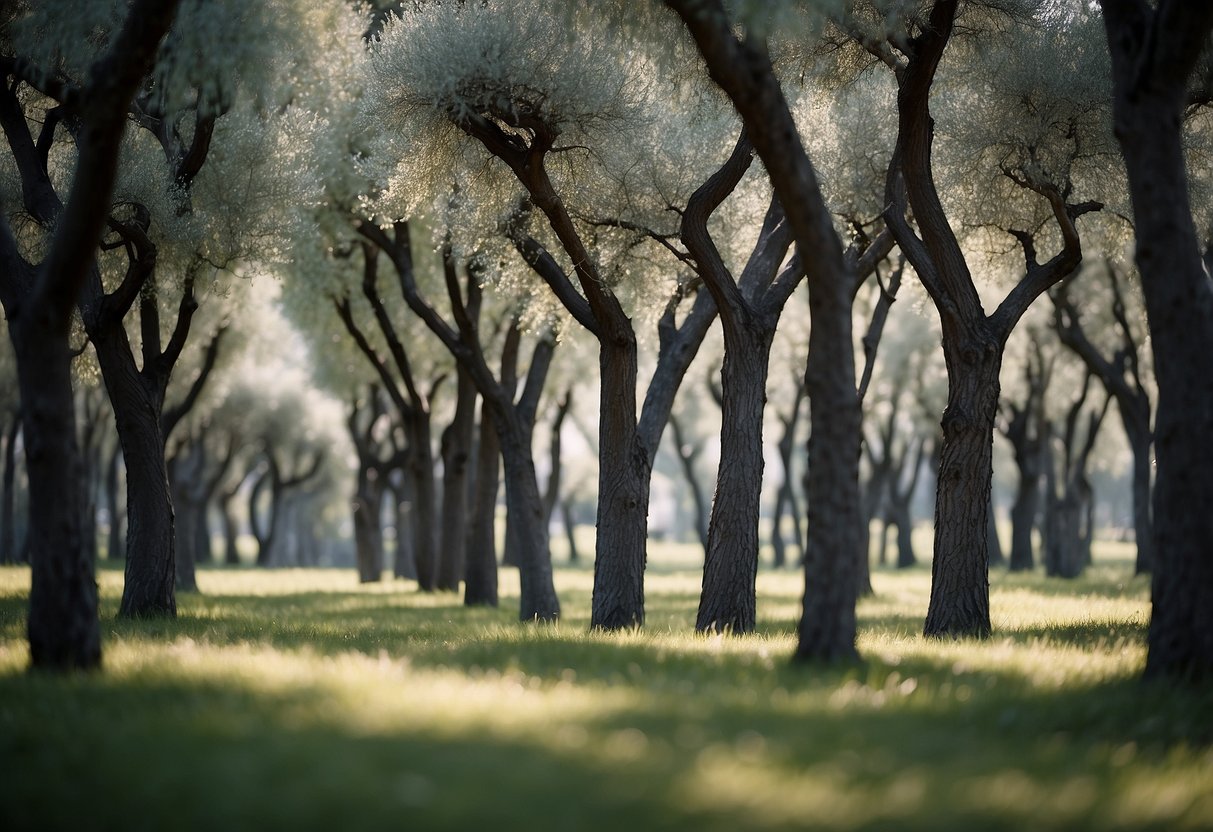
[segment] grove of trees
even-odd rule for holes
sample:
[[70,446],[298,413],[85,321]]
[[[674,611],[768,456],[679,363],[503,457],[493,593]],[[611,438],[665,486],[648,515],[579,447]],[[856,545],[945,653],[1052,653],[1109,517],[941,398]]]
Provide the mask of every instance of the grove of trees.
[[[855,659],[858,599],[872,590],[871,569],[932,563],[926,638],[987,638],[992,567],[1074,577],[1087,567],[1096,526],[1117,524],[1136,544],[1135,572],[1153,575],[1147,675],[1199,679],[1213,674],[1213,444],[1213,388],[1204,365],[1213,351],[1213,5],[1169,0],[849,0],[573,2],[135,0],[109,4],[15,1],[0,12],[0,292],[8,344],[0,352],[0,561],[32,564],[28,643],[35,668],[94,668],[102,661],[95,575],[97,558],[124,559],[123,617],[175,617],[177,592],[198,592],[197,565],[348,566],[367,584],[389,573],[427,592],[463,592],[466,605],[498,605],[500,565],[519,569],[521,621],[552,622],[561,616],[552,549],[577,557],[578,526],[594,525],[591,628],[608,632],[643,627],[649,543],[666,522],[702,548],[703,574],[695,630],[740,636],[757,629],[759,562],[804,568],[797,661]],[[1129,509],[1111,520],[1094,483],[1123,478]],[[915,520],[933,513],[932,552],[914,551]],[[1011,528],[1005,560],[996,527],[1005,516]],[[663,520],[667,486],[684,506]]]

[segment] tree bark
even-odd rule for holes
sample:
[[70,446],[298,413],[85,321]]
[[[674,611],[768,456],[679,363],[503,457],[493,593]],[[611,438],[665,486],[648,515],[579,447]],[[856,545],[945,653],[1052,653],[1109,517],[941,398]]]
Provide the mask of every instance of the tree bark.
[[441,560],[438,572],[437,589],[458,592],[466,570],[466,555],[468,535],[468,487],[469,467],[475,422],[476,388],[466,370],[459,368],[458,373],[456,408],[453,421],[442,434],[441,448],[444,468],[441,522]]
[[108,460],[105,486],[107,511],[110,519],[108,536],[107,559],[116,560],[125,559],[125,512],[120,510],[119,503],[120,476],[122,465],[120,442],[115,441]]
[[999,376],[1003,346],[987,333],[974,334],[969,344],[944,343],[949,379],[949,398],[942,422],[943,434],[937,488],[931,600],[923,634],[938,637],[988,636],[990,632],[988,566],[988,517],[992,470],[993,432],[1000,391]]
[[[722,401],[721,455],[710,523],[701,595],[695,630],[740,634],[754,631],[756,624],[756,602],[755,585],[758,561],[758,522],[763,471],[762,426],[769,358],[774,326],[744,319],[731,326],[726,323],[724,360],[721,373]],[[724,316],[722,322],[731,320],[731,316]]]
[[352,504],[356,560],[360,583],[378,582],[382,579],[383,563],[383,543],[380,519],[380,511],[382,503],[382,487],[378,481],[378,472],[363,464],[359,467],[355,496]]
[[590,628],[610,630],[640,627],[644,622],[644,573],[646,562],[647,521],[651,463],[637,433],[635,394],[637,382],[637,347],[631,327],[613,332],[601,340],[600,355],[601,392],[599,425],[600,446],[596,551]]
[[496,508],[500,479],[500,448],[491,408],[482,403],[476,472],[474,480],[475,491],[468,549],[464,602],[468,606],[498,606],[498,577],[496,555]]

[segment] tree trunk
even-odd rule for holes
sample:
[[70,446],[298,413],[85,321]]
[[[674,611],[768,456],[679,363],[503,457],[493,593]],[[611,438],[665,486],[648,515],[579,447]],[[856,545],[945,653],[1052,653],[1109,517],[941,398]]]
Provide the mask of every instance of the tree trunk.
[[530,451],[530,432],[508,414],[498,410],[494,414],[494,423],[497,427],[505,474],[507,512],[512,519],[521,555],[520,573],[521,593],[519,618],[523,621],[554,621],[559,618],[560,606],[554,589],[547,526],[544,516],[544,508]]
[[114,414],[127,475],[127,528],[125,582],[119,616],[138,617],[177,614],[174,587],[176,582],[175,519],[168,480],[161,420],[163,394],[156,384],[146,382],[137,369],[123,330],[107,327],[93,333],[92,337]]
[[222,493],[219,504],[224,537],[224,563],[231,566],[236,566],[240,564],[238,545],[238,525],[233,512],[233,502],[239,490],[233,490]]
[[26,537],[33,571],[29,604],[28,634],[33,667],[94,668],[100,664],[101,654],[97,591],[92,562],[86,554],[81,535],[81,483],[66,332],[59,333],[46,310],[31,310],[19,317],[8,310],[10,334],[17,360],[18,380],[23,411],[26,464],[29,480],[29,529]]
[[475,490],[466,568],[464,604],[468,606],[498,606],[498,577],[496,555],[496,508],[500,476],[500,446],[491,410],[487,404],[482,404],[476,470],[474,481]]
[[438,571],[437,589],[458,592],[460,583],[465,577],[468,533],[468,489],[469,463],[474,432],[477,391],[467,371],[461,367],[458,371],[458,387],[455,414],[452,422],[442,436],[442,455],[444,468],[441,525],[441,559]]
[[936,637],[987,637],[990,633],[988,568],[988,517],[992,472],[993,432],[1000,391],[999,374],[1002,357],[1001,344],[993,337],[970,336],[975,344],[945,344],[949,383],[949,401],[942,420],[943,436],[937,485],[931,598],[923,634]]
[[1039,463],[1030,466],[1020,465],[1020,475],[1015,498],[1011,511],[1012,531],[1012,539],[1009,567],[1011,572],[1031,571],[1035,564],[1032,536],[1039,512],[1040,486],[1040,474]]
[[673,435],[676,455],[690,491],[695,514],[694,526],[697,538],[704,549],[706,562],[706,554],[709,548],[709,512],[704,494],[695,471],[695,463],[699,453],[699,447],[692,445],[685,433],[678,417],[671,415],[669,422]]
[[810,431],[806,485],[808,509],[805,560],[805,595],[795,658],[799,660],[851,660],[856,658],[856,585],[862,508],[859,489],[859,466],[862,417],[856,384],[850,296],[846,282],[825,270],[809,275],[811,329],[805,379],[810,403]]
[[561,503],[561,514],[569,551],[569,564],[577,564],[581,560],[577,545],[575,530],[576,526],[575,522],[573,504],[569,499],[563,499]]
[[987,516],[987,535],[990,566],[997,566],[1001,567],[1006,565],[1006,560],[1003,554],[1001,543],[998,534],[992,490],[991,491]]
[[196,571],[197,552],[196,547],[197,535],[195,525],[197,521],[197,513],[193,506],[183,496],[179,489],[173,489],[173,503],[177,507],[175,527],[175,559],[176,563],[175,578],[177,591],[197,592]]
[[913,567],[918,563],[914,552],[912,538],[913,524],[908,502],[904,503],[896,502],[891,508],[895,524],[897,528],[897,555],[896,566],[899,570]]
[[[1213,25],[1213,12],[1206,4],[1165,4],[1154,10],[1104,1],[1102,5],[1113,62],[1115,131],[1125,160],[1136,227],[1136,254],[1152,337],[1155,372],[1159,391],[1155,425],[1157,469],[1153,508],[1154,536],[1153,610],[1149,632],[1146,677],[1207,678],[1213,674],[1213,560],[1208,545],[1213,536],[1213,416],[1213,385],[1208,384],[1208,358],[1213,352],[1213,291],[1203,265],[1193,222],[1181,132],[1181,115],[1186,104],[1187,78]],[[1140,34],[1160,30],[1162,43]]]
[[424,413],[409,419],[408,425],[410,453],[407,474],[413,481],[411,520],[413,535],[413,550],[417,570],[419,589],[430,593],[437,588],[441,552],[438,547],[437,529],[436,494],[429,413]]
[[5,435],[2,482],[0,494],[0,564],[9,564],[17,562],[17,553],[15,549],[15,538],[14,517],[16,457],[15,448],[21,425],[21,413],[16,411]]
[[383,555],[380,513],[382,493],[376,471],[363,465],[359,470],[353,508],[353,523],[356,559],[360,583],[378,582],[382,579]]
[[1136,552],[1135,574],[1147,574],[1153,571],[1154,560],[1154,534],[1150,500],[1152,468],[1151,449],[1154,438],[1147,432],[1143,437],[1126,429],[1133,455],[1132,490]]
[[108,461],[106,477],[106,505],[110,520],[108,537],[107,558],[112,560],[125,558],[124,512],[119,509],[119,487],[121,463],[121,448],[120,443],[115,442]]
[[722,398],[721,456],[717,476],[717,487],[710,520],[702,589],[695,630],[739,634],[752,632],[756,625],[756,576],[758,561],[758,528],[763,467],[762,428],[770,347],[774,328],[744,316],[736,327],[726,323],[724,360],[721,374]]
[[601,390],[600,415],[599,493],[594,577],[591,618],[591,629],[614,630],[642,626],[644,622],[644,586],[650,470],[649,455],[638,438],[636,416],[637,352],[634,336],[629,329],[606,335],[601,339],[600,358]]
[[399,481],[392,484],[390,491],[393,500],[392,515],[395,528],[395,546],[393,558],[393,572],[395,577],[410,580],[418,580],[417,566],[413,544],[414,537],[412,529],[411,514],[414,502],[413,495],[413,482],[406,472],[402,472]]

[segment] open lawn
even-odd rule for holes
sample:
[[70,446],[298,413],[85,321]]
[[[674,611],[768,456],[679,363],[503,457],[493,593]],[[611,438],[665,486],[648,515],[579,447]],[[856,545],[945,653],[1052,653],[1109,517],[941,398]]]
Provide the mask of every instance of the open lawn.
[[352,571],[200,570],[201,595],[182,596],[177,621],[115,621],[122,572],[102,570],[105,669],[101,674],[63,678],[28,673],[24,626],[29,571],[0,568],[0,829],[478,829],[729,830],[797,828],[1039,829],[1213,829],[1213,690],[1141,683],[1149,582],[1131,578],[1129,563],[1113,556],[1073,583],[995,573],[992,603],[996,636],[987,642],[934,643],[918,636],[929,593],[929,571],[875,572],[875,596],[860,603],[862,665],[824,668],[789,665],[802,582],[798,572],[760,574],[760,635],[740,639],[692,635],[699,577],[693,570],[653,568],[647,581],[648,627],[621,635],[587,634],[591,573],[564,568],[556,577],[567,618],[556,627],[518,624],[516,573],[504,571],[502,610],[467,610],[451,595],[423,596],[404,582],[358,587]]

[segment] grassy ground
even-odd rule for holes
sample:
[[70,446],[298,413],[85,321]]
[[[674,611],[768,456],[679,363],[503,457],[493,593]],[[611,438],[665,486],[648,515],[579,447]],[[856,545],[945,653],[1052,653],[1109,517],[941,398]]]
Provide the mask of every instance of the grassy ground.
[[875,573],[876,596],[860,603],[862,665],[824,669],[789,666],[802,580],[793,572],[759,576],[761,633],[742,639],[690,635],[699,584],[694,571],[655,567],[647,580],[649,622],[644,631],[611,636],[586,633],[591,575],[564,569],[556,576],[567,618],[555,628],[518,625],[516,579],[506,572],[502,610],[465,610],[453,595],[421,596],[402,582],[359,588],[350,572],[201,570],[201,594],[181,598],[177,621],[116,622],[121,572],[102,570],[105,672],[63,679],[28,673],[23,631],[29,572],[0,568],[0,829],[531,829],[1155,829],[1213,828],[1213,691],[1140,683],[1148,589],[1123,559],[1111,558],[1076,583],[997,574],[991,601],[997,636],[985,643],[932,643],[918,637],[930,584],[926,570]]

